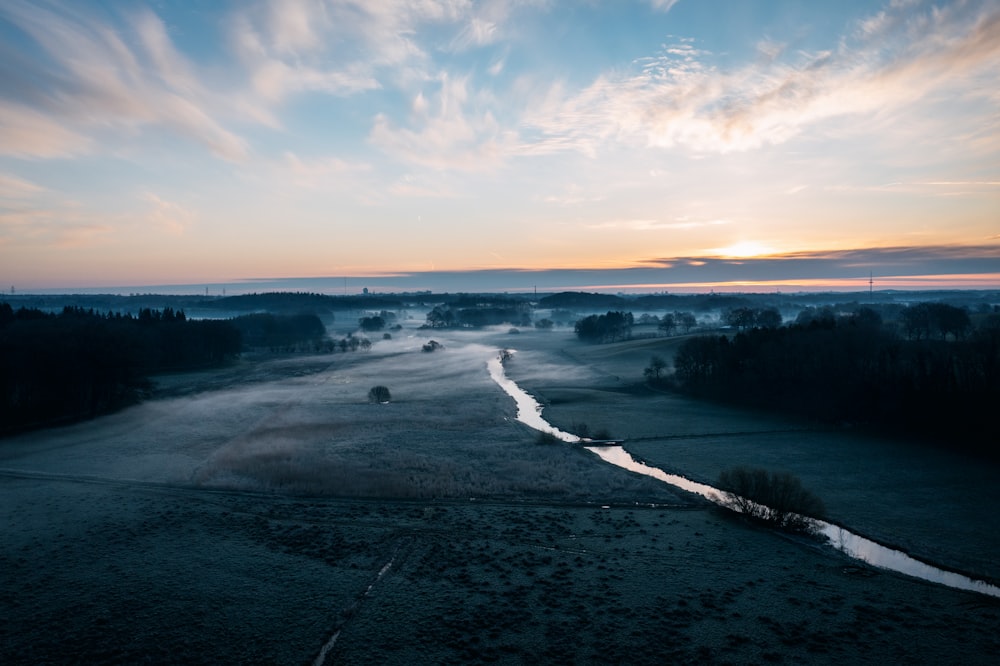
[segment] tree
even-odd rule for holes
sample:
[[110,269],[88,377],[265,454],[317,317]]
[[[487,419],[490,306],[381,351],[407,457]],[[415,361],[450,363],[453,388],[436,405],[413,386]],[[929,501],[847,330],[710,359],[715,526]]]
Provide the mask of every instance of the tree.
[[931,307],[933,325],[944,340],[949,333],[957,340],[963,338],[971,327],[971,321],[968,313],[965,309],[943,303],[934,303]]
[[906,334],[908,338],[915,338],[919,340],[924,337],[930,337],[932,328],[931,303],[918,303],[903,310],[901,317]]
[[650,361],[650,365],[644,369],[644,375],[649,380],[657,382],[661,379],[662,372],[667,368],[667,362],[661,357],[657,355],[653,355]]
[[670,336],[677,327],[677,322],[674,315],[668,313],[663,316],[659,322],[658,329],[663,331],[666,336]]
[[626,339],[630,336],[634,321],[632,312],[610,311],[603,315],[591,315],[576,322],[575,327],[576,335],[582,340],[592,342],[613,342],[620,339]]
[[378,385],[371,388],[368,393],[368,400],[373,403],[380,404],[385,404],[391,401],[391,395],[389,390],[386,386]]
[[675,375],[677,379],[691,388],[696,389],[702,386],[713,378],[723,366],[731,346],[726,336],[697,336],[685,340],[676,353],[674,359]]
[[782,323],[782,317],[779,311],[774,308],[765,308],[755,311],[754,324],[762,328],[778,328]]
[[739,330],[743,330],[752,327],[755,322],[755,312],[752,308],[746,307],[738,307],[729,310],[724,313],[722,319],[726,325]]
[[823,328],[833,328],[836,324],[836,319],[832,309],[825,306],[818,309],[816,307],[810,306],[800,311],[796,317],[795,324],[802,327]]
[[379,316],[367,316],[359,319],[359,325],[362,330],[366,332],[374,332],[382,330],[385,326],[385,321],[383,317]]
[[687,312],[674,312],[674,318],[677,326],[681,327],[686,335],[689,331],[697,325],[697,321],[693,313]]
[[716,485],[722,492],[723,505],[752,519],[783,529],[794,531],[811,531],[816,527],[813,519],[821,518],[825,511],[822,501],[803,487],[799,479],[788,472],[769,472],[763,469],[740,466],[721,472]]

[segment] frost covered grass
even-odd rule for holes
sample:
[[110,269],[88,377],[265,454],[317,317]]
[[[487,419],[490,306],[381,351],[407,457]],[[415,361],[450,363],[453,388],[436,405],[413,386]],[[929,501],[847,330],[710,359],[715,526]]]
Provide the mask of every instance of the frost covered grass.
[[[1000,611],[992,600],[860,566],[830,551],[741,524],[658,482],[605,465],[589,452],[560,443],[539,444],[537,434],[514,420],[513,403],[488,376],[485,363],[499,345],[518,349],[507,373],[541,398],[547,419],[568,430],[574,423],[628,437],[655,437],[628,446],[651,463],[706,479],[754,454],[762,465],[792,470],[846,516],[857,504],[828,490],[860,471],[871,447],[855,449],[856,465],[821,455],[826,439],[802,445],[801,432],[777,432],[781,423],[630,390],[624,357],[614,350],[583,347],[561,331],[510,336],[503,331],[434,336],[446,349],[420,353],[425,337],[400,335],[366,354],[264,359],[215,373],[162,378],[161,398],[90,423],[0,441],[0,663],[312,663],[327,645],[326,663],[765,663],[991,663],[1000,646],[996,633]],[[884,488],[888,499],[912,497],[909,484],[930,477],[912,469]],[[385,385],[393,392],[390,404],[371,404],[366,395],[372,385]],[[816,455],[827,462],[826,486],[817,481]],[[650,350],[635,353],[637,382]],[[961,500],[941,485],[937,496]],[[654,439],[666,431],[680,438]]]
[[[449,337],[434,333],[445,349],[423,354],[424,336],[402,336],[376,344],[371,352],[261,361],[244,371],[164,379],[173,397],[155,400],[112,416],[75,427],[32,434],[6,442],[0,453],[15,468],[53,470],[68,468],[79,474],[190,484],[202,487],[344,497],[423,498],[554,496],[599,501],[623,495],[674,502],[676,494],[654,482],[593,463],[586,453],[569,446],[538,447],[536,433],[516,421],[513,401],[491,380],[486,363],[496,355],[496,347],[470,341],[468,333]],[[372,385],[385,385],[392,393],[391,403],[374,405],[367,397]]]

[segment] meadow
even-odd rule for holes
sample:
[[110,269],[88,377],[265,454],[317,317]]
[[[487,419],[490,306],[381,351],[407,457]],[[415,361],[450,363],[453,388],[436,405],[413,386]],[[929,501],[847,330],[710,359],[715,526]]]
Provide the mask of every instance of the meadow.
[[[500,347],[516,349],[506,373],[543,402],[545,418],[561,429],[606,429],[646,462],[704,481],[741,462],[793,471],[826,502],[832,519],[945,566],[996,579],[1000,576],[988,509],[998,500],[993,471],[935,449],[918,454],[893,442],[683,399],[642,387],[642,370],[651,353],[668,354],[674,342],[661,338],[596,346],[580,344],[568,330],[509,332],[502,330],[432,333],[445,348],[423,353],[428,333],[407,329],[363,353],[249,357],[221,370],[159,376],[151,401],[77,425],[20,435],[0,441],[1,611],[0,656],[5,663],[92,662],[423,663],[548,662],[853,663],[989,663],[1000,646],[998,601],[864,566],[819,543],[747,525],[697,497],[611,466],[577,446],[547,441],[516,420],[514,403],[490,378],[485,365]],[[392,390],[389,404],[370,404],[366,392],[378,383]]]

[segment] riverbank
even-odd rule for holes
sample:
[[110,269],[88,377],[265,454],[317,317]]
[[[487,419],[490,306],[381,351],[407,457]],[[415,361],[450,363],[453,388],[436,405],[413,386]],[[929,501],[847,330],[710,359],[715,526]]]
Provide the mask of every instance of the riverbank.
[[[581,345],[569,337],[525,337],[520,342],[519,360],[508,365],[508,374],[544,402],[546,418],[556,426],[572,430],[572,424],[585,423],[591,430],[599,428],[625,440],[625,448],[641,461],[700,482],[712,484],[722,470],[739,465],[790,471],[825,502],[829,519],[862,535],[941,566],[996,582],[1000,579],[1000,533],[993,529],[994,507],[1000,505],[1000,469],[964,455],[914,443],[864,436],[847,430],[837,431],[809,422],[691,400],[678,395],[641,389],[642,371],[653,353],[667,356],[677,344],[675,340],[641,341],[594,346]],[[562,379],[573,376],[573,385]]]

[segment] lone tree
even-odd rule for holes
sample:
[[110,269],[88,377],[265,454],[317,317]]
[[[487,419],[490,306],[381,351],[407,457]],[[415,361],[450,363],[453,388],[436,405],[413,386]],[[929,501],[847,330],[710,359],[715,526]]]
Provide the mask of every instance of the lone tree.
[[658,382],[661,380],[663,372],[668,366],[667,362],[661,357],[657,355],[652,355],[649,366],[646,367],[643,372],[648,381],[654,382]]
[[382,404],[390,402],[391,396],[389,389],[386,386],[378,385],[371,388],[368,393],[368,400],[373,403]]
[[716,485],[722,492],[722,505],[755,520],[786,530],[812,532],[816,528],[814,519],[822,517],[826,510],[821,500],[803,487],[799,479],[788,472],[769,472],[763,469],[740,466],[721,472]]

